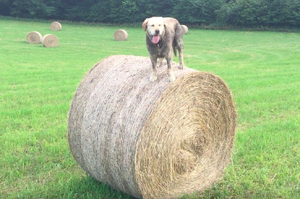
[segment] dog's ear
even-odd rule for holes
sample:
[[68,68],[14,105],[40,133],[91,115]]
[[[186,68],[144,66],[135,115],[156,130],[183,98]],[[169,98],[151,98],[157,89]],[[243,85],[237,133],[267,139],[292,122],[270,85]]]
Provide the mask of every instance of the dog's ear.
[[146,19],[145,20],[142,24],[142,27],[145,31],[147,28],[148,18]]

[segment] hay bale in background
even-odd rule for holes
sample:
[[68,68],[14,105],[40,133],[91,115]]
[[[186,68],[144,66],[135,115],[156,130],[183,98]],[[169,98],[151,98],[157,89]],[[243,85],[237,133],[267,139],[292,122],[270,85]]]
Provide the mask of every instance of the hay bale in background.
[[33,32],[29,32],[27,35],[26,39],[29,44],[39,44],[42,40],[42,36],[39,32],[35,31],[31,31]]
[[118,41],[122,41],[127,40],[128,36],[128,34],[125,30],[121,29],[120,29],[116,31],[115,31],[114,35],[114,39]]
[[181,25],[181,27],[183,31],[184,34],[187,34],[188,32],[188,27],[185,25]]
[[46,34],[42,39],[42,43],[44,47],[57,47],[59,42],[58,43],[58,39],[55,35],[51,34]]
[[56,22],[52,22],[50,25],[50,29],[54,31],[60,31],[62,28],[62,26],[59,22],[55,21]]
[[146,57],[124,56],[109,56],[95,65],[84,78],[77,89],[70,108],[68,122],[68,138],[71,151],[75,159],[86,172],[100,182],[104,182],[117,189],[139,198],[174,198],[197,191],[204,191],[221,177],[225,168],[229,163],[235,136],[236,118],[236,113],[230,90],[220,78],[210,73],[200,72],[187,68],[182,70],[174,69],[176,81],[169,83],[165,66],[158,68],[158,81],[150,82],[149,77],[151,69],[150,59]]

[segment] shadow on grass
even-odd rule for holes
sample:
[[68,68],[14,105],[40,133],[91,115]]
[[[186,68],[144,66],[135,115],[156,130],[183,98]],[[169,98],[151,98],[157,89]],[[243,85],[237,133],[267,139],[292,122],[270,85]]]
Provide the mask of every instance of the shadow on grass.
[[103,183],[101,183],[91,177],[87,176],[86,176],[79,179],[72,179],[65,184],[61,189],[60,194],[56,195],[59,197],[66,198],[78,198],[86,199],[90,198],[90,199],[94,198],[101,199],[134,199],[134,197],[128,195],[119,191],[118,191]]
[[[64,187],[63,186],[59,192],[58,190],[59,195],[53,195],[53,197],[79,199],[95,199],[93,198],[102,199],[135,199],[135,197],[129,195],[122,192],[118,191],[103,183],[101,183],[89,176],[85,176],[80,179],[72,179],[66,183]],[[186,195],[179,198],[181,199],[190,199],[213,198],[227,198],[227,193],[223,193],[218,187],[213,187],[209,189],[204,192],[200,193],[195,192],[194,194]],[[47,199],[49,196],[47,194]]]
[[135,198],[119,191],[115,190],[109,186],[103,183],[100,183],[94,179],[88,176],[84,176],[80,178],[72,178],[68,181],[52,182],[40,188],[36,189],[28,189],[18,193],[18,198],[50,198],[71,199],[135,199]]

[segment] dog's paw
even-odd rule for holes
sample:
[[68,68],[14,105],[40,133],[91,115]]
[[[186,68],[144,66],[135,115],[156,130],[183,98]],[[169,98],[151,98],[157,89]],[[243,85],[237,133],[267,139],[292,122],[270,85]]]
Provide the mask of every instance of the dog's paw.
[[153,73],[152,73],[150,77],[150,81],[153,82],[157,80],[157,75]]
[[179,65],[178,66],[179,69],[183,69],[184,66],[181,64]]
[[175,77],[173,73],[169,73],[169,81],[171,82],[175,81]]
[[159,68],[163,66],[163,63],[162,62],[157,64],[157,68]]

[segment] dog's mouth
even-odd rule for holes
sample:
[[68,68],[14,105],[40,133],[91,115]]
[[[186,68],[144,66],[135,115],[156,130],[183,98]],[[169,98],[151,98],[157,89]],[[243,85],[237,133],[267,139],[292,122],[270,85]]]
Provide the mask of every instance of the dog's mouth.
[[160,35],[153,35],[151,41],[152,43],[157,44],[160,40]]

